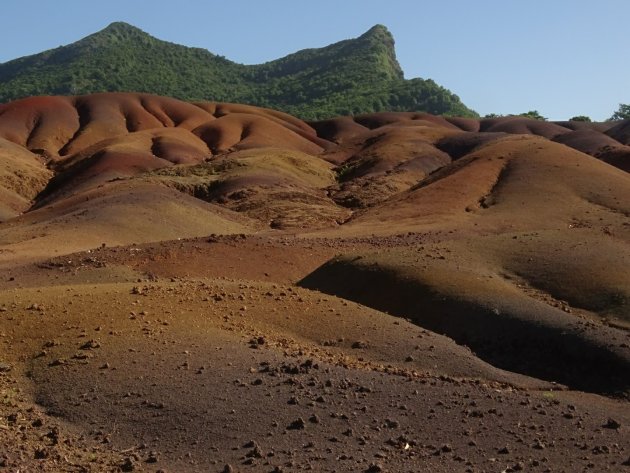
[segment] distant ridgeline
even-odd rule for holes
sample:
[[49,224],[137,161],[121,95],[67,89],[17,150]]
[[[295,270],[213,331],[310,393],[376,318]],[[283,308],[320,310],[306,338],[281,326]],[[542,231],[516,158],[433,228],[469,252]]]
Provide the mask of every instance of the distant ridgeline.
[[366,113],[377,111],[416,111],[459,116],[478,116],[475,112],[465,106],[456,95],[432,81],[416,78],[406,81],[395,54],[394,40],[390,32],[382,25],[375,26],[358,38],[339,42],[323,48],[303,50],[277,60],[258,65],[241,65],[202,49],[183,46],[159,40],[126,23],[117,22],[100,31],[69,45],[0,64],[0,103],[32,95],[76,95],[107,91],[131,91],[152,93],[192,101],[222,101],[253,104],[284,111],[304,119],[321,119],[333,116]]

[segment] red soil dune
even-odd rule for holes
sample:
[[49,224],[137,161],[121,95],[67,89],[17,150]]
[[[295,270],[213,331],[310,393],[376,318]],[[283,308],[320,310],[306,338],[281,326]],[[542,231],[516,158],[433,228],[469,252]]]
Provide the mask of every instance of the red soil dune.
[[0,105],[0,330],[0,386],[2,390],[0,442],[11,447],[1,461],[10,468],[43,471],[131,471],[145,467],[175,471],[234,471],[234,465],[254,471],[458,471],[488,471],[620,469],[630,460],[622,437],[630,422],[630,272],[630,123],[543,122],[517,117],[478,120],[413,113],[379,113],[308,123],[280,112],[239,104],[184,102],[154,95],[116,93],[74,97],[35,97]]

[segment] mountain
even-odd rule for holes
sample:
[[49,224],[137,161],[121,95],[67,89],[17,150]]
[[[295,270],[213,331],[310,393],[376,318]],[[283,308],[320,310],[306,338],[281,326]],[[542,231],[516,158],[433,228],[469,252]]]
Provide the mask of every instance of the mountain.
[[131,91],[152,93],[190,101],[205,100],[245,103],[281,110],[306,119],[320,119],[340,115],[367,113],[379,111],[421,111],[437,114],[464,116],[476,116],[475,112],[465,106],[458,97],[432,80],[416,78],[406,81],[395,54],[394,39],[386,27],[378,24],[356,39],[345,40],[322,48],[302,50],[286,57],[258,65],[242,65],[199,48],[192,48],[160,40],[129,24],[117,22],[72,44],[0,64],[0,103],[32,95],[71,95],[110,91]]

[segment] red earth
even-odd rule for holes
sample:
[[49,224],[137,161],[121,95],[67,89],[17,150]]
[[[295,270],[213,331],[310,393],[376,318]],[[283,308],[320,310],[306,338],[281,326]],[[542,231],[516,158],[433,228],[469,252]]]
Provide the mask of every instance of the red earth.
[[32,97],[0,106],[0,465],[10,471],[336,471],[393,472],[630,471],[630,271],[630,123],[543,122],[520,117],[475,120],[416,113],[381,113],[308,123],[280,112],[239,104],[189,103],[154,95],[116,93],[74,97]]

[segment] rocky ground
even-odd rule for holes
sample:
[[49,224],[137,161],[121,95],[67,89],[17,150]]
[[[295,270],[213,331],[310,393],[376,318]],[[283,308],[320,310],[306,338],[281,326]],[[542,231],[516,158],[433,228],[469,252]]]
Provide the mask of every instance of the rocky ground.
[[33,98],[0,106],[0,467],[3,471],[290,472],[515,472],[630,471],[630,272],[630,179],[627,174],[628,124],[545,123],[519,118],[480,120],[435,117],[425,114],[377,114],[308,123],[278,112],[233,104],[193,104],[142,94],[98,94],[93,96]]

